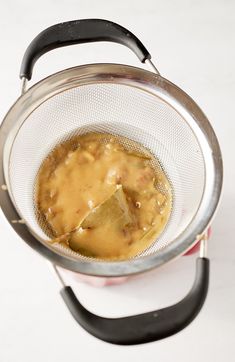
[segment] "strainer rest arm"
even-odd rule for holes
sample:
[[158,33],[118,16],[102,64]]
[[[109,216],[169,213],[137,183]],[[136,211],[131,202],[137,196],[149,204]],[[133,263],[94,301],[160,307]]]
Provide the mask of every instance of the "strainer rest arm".
[[208,289],[209,279],[209,260],[206,258],[198,258],[196,266],[196,274],[194,283],[192,288],[186,297],[176,304],[162,309],[138,315],[114,319],[101,317],[94,314],[85,309],[78,300],[70,286],[64,287],[61,291],[62,297],[71,313],[75,319],[87,332],[100,339],[110,343],[122,345],[132,345],[155,341],[168,337],[180,331],[193,321],[199,312],[205,301]]
[[35,37],[28,47],[24,55],[21,66],[20,74],[20,78],[25,78],[29,80],[31,79],[33,67],[38,58],[45,53],[53,49],[69,45],[101,41],[106,41],[119,43],[128,47],[137,55],[141,62],[145,62],[146,59],[151,59],[149,52],[135,35],[123,27],[110,21],[99,19],[81,19],[83,20],[78,20],[61,23],[51,26],[43,31]]

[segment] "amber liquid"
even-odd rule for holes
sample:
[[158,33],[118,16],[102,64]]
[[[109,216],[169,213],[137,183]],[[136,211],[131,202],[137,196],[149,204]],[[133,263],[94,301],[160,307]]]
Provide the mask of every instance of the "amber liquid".
[[50,233],[51,242],[58,242],[82,255],[102,259],[118,260],[133,257],[147,249],[164,230],[171,213],[172,195],[170,184],[158,161],[143,146],[125,138],[116,137],[108,134],[94,133],[90,133],[74,137],[67,141],[57,145],[43,162],[38,173],[35,202],[40,225]]

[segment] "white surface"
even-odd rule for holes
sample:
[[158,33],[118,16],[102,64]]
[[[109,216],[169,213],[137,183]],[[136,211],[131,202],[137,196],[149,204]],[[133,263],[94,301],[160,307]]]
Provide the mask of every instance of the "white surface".
[[[134,347],[122,347],[110,345],[95,339],[82,330],[72,319],[58,295],[58,286],[45,261],[30,249],[14,234],[1,215],[0,219],[1,245],[0,281],[0,362],[103,361],[178,361],[232,361],[235,329],[235,277],[235,244],[234,240],[235,226],[234,218],[235,200],[234,184],[235,174],[234,164],[235,144],[234,100],[235,92],[234,46],[235,26],[235,2],[226,0],[214,1],[161,1],[157,0],[133,1],[107,1],[76,0],[64,1],[43,0],[39,2],[9,0],[0,4],[0,42],[1,46],[0,69],[0,117],[2,118],[19,94],[20,87],[18,73],[21,59],[26,46],[39,31],[54,23],[79,18],[106,18],[120,23],[134,32],[143,42],[150,51],[155,62],[162,74],[180,86],[196,100],[208,116],[219,138],[224,158],[225,174],[224,191],[220,209],[214,222],[209,251],[211,259],[211,281],[209,295],[203,310],[195,321],[181,333],[162,341]],[[123,285],[99,289],[79,283],[76,290],[87,307],[101,314],[114,316],[142,312],[175,302],[187,292],[193,280],[195,256],[179,259],[175,262]],[[140,66],[138,60],[123,46],[112,44],[90,44],[57,50],[41,58],[35,67],[34,80],[63,68],[83,63],[104,61],[129,63]]]

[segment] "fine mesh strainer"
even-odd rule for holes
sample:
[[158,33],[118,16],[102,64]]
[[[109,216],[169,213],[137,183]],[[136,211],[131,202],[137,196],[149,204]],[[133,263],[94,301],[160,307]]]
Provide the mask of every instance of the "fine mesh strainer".
[[[216,209],[220,197],[222,182],[222,163],[220,149],[215,135],[206,117],[192,99],[179,88],[162,77],[150,61],[150,55],[144,46],[132,33],[120,26],[108,21],[96,19],[89,19],[58,24],[45,30],[34,39],[26,51],[22,64],[20,75],[23,81],[22,95],[11,108],[3,121],[0,132],[0,141],[2,164],[0,175],[1,191],[1,207],[9,222],[15,230],[28,244],[50,260],[58,273],[57,265],[79,273],[105,277],[129,275],[158,267],[184,253],[201,239],[201,256],[197,261],[196,279],[193,288],[182,301],[171,307],[141,315],[115,319],[102,318],[89,312],[79,303],[70,287],[64,286],[61,292],[62,296],[74,317],[87,331],[99,338],[116,344],[136,344],[160,339],[176,333],[190,323],[198,313],[205,299],[208,286],[209,264],[205,256],[206,246],[203,234],[209,225]],[[171,183],[173,194],[172,214],[165,230],[149,249],[132,259],[120,261],[104,261],[82,256],[59,245],[52,245],[47,242],[49,237],[37,219],[34,202],[35,179],[41,163],[56,144],[77,134],[83,134],[91,131],[108,133],[140,143],[155,155]],[[119,64],[94,64],[81,66],[65,70],[50,76],[26,90],[26,82],[31,79],[33,65],[42,54],[57,47],[92,41],[111,41],[120,43],[132,49],[143,63],[148,63],[154,72]],[[125,145],[132,148],[132,143],[127,140]]]

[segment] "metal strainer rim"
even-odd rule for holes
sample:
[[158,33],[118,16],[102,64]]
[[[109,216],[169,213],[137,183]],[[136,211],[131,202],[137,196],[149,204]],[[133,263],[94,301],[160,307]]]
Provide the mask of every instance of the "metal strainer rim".
[[0,152],[3,156],[0,174],[0,181],[1,185],[6,183],[9,189],[8,170],[8,161],[12,144],[17,131],[30,114],[34,110],[41,104],[54,95],[69,89],[87,84],[107,83],[124,84],[151,93],[170,105],[182,116],[196,134],[206,160],[206,171],[210,170],[209,178],[207,171],[203,198],[195,217],[185,230],[170,244],[156,254],[145,256],[140,259],[133,259],[129,261],[108,262],[83,260],[76,260],[64,256],[43,244],[33,236],[26,226],[18,223],[12,224],[12,220],[19,218],[14,203],[10,201],[11,193],[1,190],[2,209],[10,223],[18,234],[31,246],[54,263],[80,273],[103,276],[116,276],[133,274],[157,267],[169,261],[182,254],[195,244],[209,224],[216,210],[220,197],[222,185],[222,160],[219,145],[213,129],[206,117],[194,101],[177,86],[160,76],[142,69],[120,64],[92,64],[72,68],[53,74],[36,84],[17,100],[6,116],[1,126],[0,133]]

